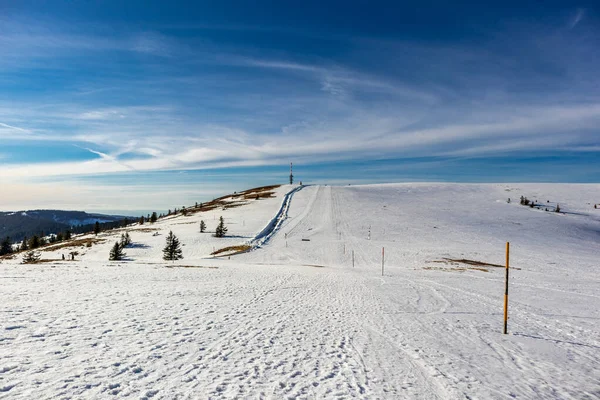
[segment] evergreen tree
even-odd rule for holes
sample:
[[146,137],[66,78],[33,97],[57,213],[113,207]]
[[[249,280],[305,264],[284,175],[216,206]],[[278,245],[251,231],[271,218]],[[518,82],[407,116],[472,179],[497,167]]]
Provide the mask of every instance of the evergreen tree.
[[96,221],[94,227],[94,231],[93,231],[95,235],[98,235],[101,231],[101,229],[99,221]]
[[225,226],[224,224],[224,220],[222,216],[221,217],[220,215],[219,224],[216,229],[215,233],[215,237],[222,237],[226,234],[228,230]]
[[56,241],[58,242],[62,242],[64,240],[64,236],[63,233],[59,232],[56,236]]
[[64,240],[70,240],[71,238],[71,234],[70,230],[66,230],[64,234]]
[[123,253],[123,248],[121,244],[122,243],[116,242],[115,243],[111,250],[109,254],[109,260],[111,261],[115,261],[122,260],[125,255],[124,251]]
[[23,256],[22,263],[27,264],[34,263],[38,261],[39,261],[40,257],[39,253],[36,252],[32,250],[33,251],[29,251]]
[[145,221],[144,216],[141,216],[139,220],[139,224],[142,225],[143,225]]
[[13,252],[12,245],[12,244],[9,237],[7,236],[0,244],[0,256],[10,254]]
[[560,213],[561,211],[560,206],[557,204],[555,211],[555,212]]
[[120,244],[122,248],[124,248],[130,245],[132,242],[130,235],[127,233],[125,233],[121,235]]
[[183,257],[180,243],[177,237],[176,237],[171,230],[166,240],[166,244],[163,250],[163,259],[172,261],[176,260],[183,259]]
[[206,228],[206,223],[202,220],[201,219],[200,226],[200,232],[203,233],[205,232]]
[[153,223],[155,223],[157,220],[157,213],[155,212],[153,212],[150,218],[150,222]]
[[40,238],[36,235],[35,235],[29,240],[28,247],[33,250],[39,247],[40,247]]
[[28,244],[28,240],[26,236],[23,239],[22,243],[19,250],[21,251],[25,251],[29,249]]

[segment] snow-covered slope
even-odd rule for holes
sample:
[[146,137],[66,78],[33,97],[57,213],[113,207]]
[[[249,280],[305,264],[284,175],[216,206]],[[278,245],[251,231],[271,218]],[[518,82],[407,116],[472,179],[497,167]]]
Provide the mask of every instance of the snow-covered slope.
[[[486,399],[523,398],[590,399],[600,397],[600,214],[592,205],[600,201],[599,185],[513,184],[508,185],[396,184],[363,186],[307,186],[293,194],[288,207],[282,207],[289,185],[276,189],[276,197],[251,201],[244,206],[164,219],[155,224],[128,228],[136,246],[126,250],[130,261],[107,262],[109,247],[121,232],[100,235],[106,242],[82,248],[78,261],[22,265],[11,259],[0,264],[0,283],[4,301],[0,306],[0,397],[13,398],[298,398],[357,398]],[[472,265],[447,259],[503,264],[505,241],[511,241],[510,335],[501,335],[504,269],[490,265]],[[288,215],[262,247],[236,256],[211,258],[212,249],[248,243],[284,210]],[[161,261],[161,251],[169,229],[182,240],[185,259],[172,264]],[[232,236],[221,240],[198,232],[201,218],[212,231],[222,214]],[[518,205],[520,194],[547,204],[559,203],[564,215]],[[58,258],[62,249],[44,254],[44,258]],[[382,246],[385,250],[385,272],[380,271]]]

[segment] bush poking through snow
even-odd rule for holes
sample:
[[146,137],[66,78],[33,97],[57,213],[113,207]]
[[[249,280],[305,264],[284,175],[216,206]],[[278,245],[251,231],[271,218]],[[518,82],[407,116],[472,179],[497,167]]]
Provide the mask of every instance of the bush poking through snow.
[[180,243],[177,237],[170,231],[166,239],[166,244],[163,250],[163,260],[173,261],[183,259],[183,257]]
[[200,226],[200,232],[203,233],[205,232],[206,228],[206,223],[202,220],[201,219]]
[[40,260],[40,254],[32,250],[33,251],[29,251],[23,256],[22,263],[24,264],[28,264],[35,263]]
[[225,226],[224,224],[224,220],[222,216],[220,216],[219,223],[215,231],[215,237],[222,237],[226,234],[228,230]]
[[109,260],[112,261],[117,261],[122,260],[125,255],[124,251],[123,253],[123,248],[119,242],[115,242],[115,243],[110,252],[109,256]]

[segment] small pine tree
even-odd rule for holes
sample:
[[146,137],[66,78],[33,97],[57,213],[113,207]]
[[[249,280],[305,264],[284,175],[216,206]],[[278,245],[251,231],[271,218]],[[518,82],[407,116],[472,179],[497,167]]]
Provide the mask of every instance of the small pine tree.
[[139,220],[139,225],[143,225],[145,221],[145,220],[144,216],[141,216]]
[[157,214],[158,213],[154,212],[151,214],[150,221],[151,223],[155,223],[156,222],[158,218],[157,219]]
[[166,244],[163,250],[163,259],[173,261],[183,259],[183,257],[180,243],[177,237],[170,231],[166,239]]
[[7,236],[0,244],[0,256],[10,254],[13,252],[12,244],[10,239],[11,238]]
[[128,246],[132,243],[131,237],[130,237],[129,233],[125,233],[121,235],[120,244],[122,248],[124,248]]
[[29,264],[37,262],[40,258],[40,254],[32,250],[33,251],[29,251],[23,256],[22,263],[25,264]]
[[71,234],[70,230],[66,230],[64,234],[64,240],[70,240],[71,238]]
[[206,228],[206,224],[203,219],[202,221],[201,219],[200,226],[200,232],[203,233],[205,232]]
[[35,249],[39,247],[40,247],[40,238],[36,235],[35,235],[29,240],[28,247],[31,249]]
[[555,211],[555,212],[560,213],[561,211],[559,204],[557,204]]
[[59,232],[56,236],[56,241],[58,242],[62,242],[64,240],[64,236],[63,233]]
[[28,240],[26,236],[24,237],[19,250],[21,251],[25,251],[29,249],[28,242]]
[[224,222],[224,220],[222,216],[220,216],[219,223],[215,231],[215,237],[219,237],[220,238],[224,236],[227,232],[229,230],[225,227]]
[[101,229],[99,221],[96,221],[94,227],[94,231],[93,231],[95,235],[98,235],[101,231]]
[[111,250],[109,254],[109,260],[111,261],[115,261],[122,260],[125,255],[124,251],[123,253],[123,248],[121,244],[122,243],[116,242],[115,243]]

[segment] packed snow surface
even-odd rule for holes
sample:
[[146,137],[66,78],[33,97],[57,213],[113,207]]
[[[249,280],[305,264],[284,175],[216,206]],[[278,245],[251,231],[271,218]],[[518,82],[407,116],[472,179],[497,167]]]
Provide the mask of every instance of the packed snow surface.
[[[47,263],[20,265],[20,257],[0,263],[0,398],[131,398],[176,399],[199,398],[532,399],[600,399],[600,210],[592,206],[600,201],[600,185],[527,184],[408,184],[359,186],[309,186],[297,189],[286,206],[284,196],[296,187],[284,186],[275,189],[274,197],[249,201],[245,205],[162,219],[156,223],[100,234],[91,247],[80,247],[76,261],[59,261],[72,247],[41,253]],[[509,335],[502,335],[505,242],[510,241]],[[161,250],[170,229],[182,240],[184,260],[163,262]],[[125,261],[107,262],[110,246],[127,230],[134,241]],[[270,225],[269,240],[250,251],[216,258],[209,254],[223,247],[255,243]],[[221,214],[230,232],[223,240],[198,231],[200,219],[213,231]],[[541,209],[518,205],[520,194],[536,200]],[[564,213],[546,212],[558,203]],[[448,259],[479,261],[469,264]],[[386,253],[382,275],[382,248]]]

